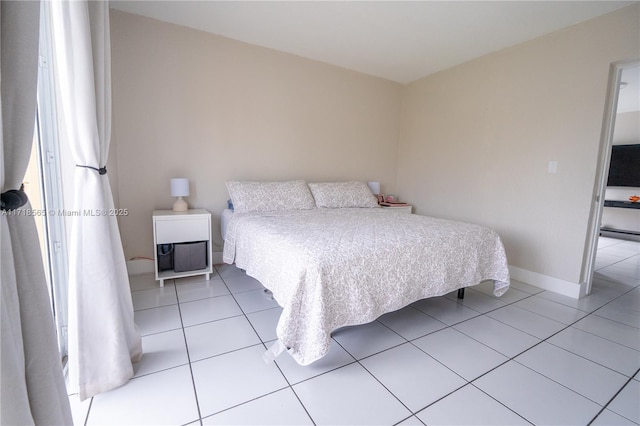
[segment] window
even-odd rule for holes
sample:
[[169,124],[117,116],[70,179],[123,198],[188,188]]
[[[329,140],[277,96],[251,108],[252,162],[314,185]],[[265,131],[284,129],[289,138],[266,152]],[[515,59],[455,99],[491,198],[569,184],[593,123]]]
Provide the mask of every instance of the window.
[[67,304],[68,275],[66,241],[67,218],[65,206],[65,193],[69,199],[70,191],[64,188],[72,186],[72,180],[63,175],[63,166],[67,166],[69,154],[59,143],[56,118],[53,71],[50,66],[51,41],[48,12],[47,7],[41,7],[40,32],[40,54],[38,80],[38,102],[37,119],[31,158],[25,178],[25,191],[30,199],[39,235],[43,260],[48,284],[52,310],[57,330],[58,341],[62,362],[66,362],[67,352],[67,327],[68,321]]

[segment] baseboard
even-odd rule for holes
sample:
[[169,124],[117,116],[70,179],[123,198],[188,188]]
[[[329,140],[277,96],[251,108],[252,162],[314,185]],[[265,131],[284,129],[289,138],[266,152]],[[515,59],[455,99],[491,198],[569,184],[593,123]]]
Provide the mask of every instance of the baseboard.
[[534,272],[510,265],[509,266],[509,272],[512,279],[540,288],[564,295],[576,299],[580,298],[582,294],[581,292],[582,288],[580,284]]
[[[151,274],[155,274],[154,265],[154,261],[150,259],[134,259],[127,262],[127,267],[128,275],[133,276],[138,275]],[[223,263],[223,252],[212,252],[212,260],[214,265]]]
[[635,231],[623,231],[615,230],[607,228],[600,228],[600,235],[604,237],[608,237],[618,239],[640,242],[640,233]]
[[[509,265],[509,271],[511,278],[530,285],[577,299],[582,296],[582,287],[579,283],[575,283]],[[153,260],[147,259],[135,259],[127,262],[128,275],[133,275],[154,274],[154,264]],[[213,264],[219,264],[223,263],[223,252],[212,252]]]

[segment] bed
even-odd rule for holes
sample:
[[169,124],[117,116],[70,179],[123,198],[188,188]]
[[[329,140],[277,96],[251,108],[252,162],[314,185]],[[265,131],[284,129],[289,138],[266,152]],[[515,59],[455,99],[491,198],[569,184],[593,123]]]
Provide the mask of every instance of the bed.
[[[363,182],[308,184],[302,181],[270,183],[227,182],[235,211],[223,213],[224,262],[233,263],[261,282],[283,309],[277,327],[278,342],[270,351],[275,354],[285,348],[300,365],[307,365],[323,357],[329,350],[332,332],[341,327],[369,323],[385,313],[395,311],[424,298],[443,295],[488,280],[493,280],[495,296],[501,296],[509,287],[509,276],[504,249],[497,232],[479,225],[411,214],[400,214],[378,207],[376,199]],[[274,188],[276,194],[285,198],[284,202],[273,203]],[[350,195],[345,202],[344,191]],[[255,195],[264,191],[270,195]],[[268,197],[262,202],[256,202],[262,197]]]

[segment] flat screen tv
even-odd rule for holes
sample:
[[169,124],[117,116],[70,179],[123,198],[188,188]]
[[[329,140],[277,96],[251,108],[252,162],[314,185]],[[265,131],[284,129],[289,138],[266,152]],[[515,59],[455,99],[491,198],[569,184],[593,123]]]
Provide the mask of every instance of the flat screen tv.
[[632,145],[613,145],[612,148],[610,165],[608,177],[607,186],[630,187],[640,187],[640,144],[634,144]]

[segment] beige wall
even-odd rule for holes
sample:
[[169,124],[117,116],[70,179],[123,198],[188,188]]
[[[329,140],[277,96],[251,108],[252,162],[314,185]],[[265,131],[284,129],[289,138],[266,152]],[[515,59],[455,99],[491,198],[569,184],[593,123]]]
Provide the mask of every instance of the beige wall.
[[[214,213],[214,251],[222,248],[217,223],[228,196],[223,182],[228,179],[381,180],[385,192],[395,193],[415,205],[417,213],[476,222],[493,227],[503,236],[509,261],[518,278],[543,286],[571,286],[564,293],[573,293],[585,274],[582,270],[610,62],[640,58],[639,9],[636,5],[424,78],[406,86],[267,49],[112,10],[113,114],[114,191],[117,204],[132,213],[119,219],[126,257],[152,256],[151,210],[171,207],[168,179],[177,175],[191,178],[190,206],[206,208]],[[549,161],[558,161],[557,174],[547,173]]]
[[[635,5],[613,13],[484,57],[416,81],[405,88],[398,162],[398,187],[406,199],[415,204],[418,213],[484,223],[499,231],[505,244],[509,262],[519,277],[543,286],[550,284],[570,287],[559,292],[572,293],[583,278],[582,268],[601,131],[610,62],[640,58],[639,8]],[[557,174],[547,173],[549,161],[558,161]]]
[[169,178],[178,176],[189,177],[191,185],[190,207],[207,208],[214,214],[214,250],[220,250],[219,217],[228,197],[224,181],[230,179],[278,180],[301,178],[311,181],[354,179],[380,181],[386,192],[396,192],[397,155],[402,87],[396,83],[201,32],[112,10],[113,153],[117,160],[114,196],[120,207],[129,209],[130,215],[119,219],[126,257],[153,255],[151,215],[153,209],[170,208],[173,201],[169,193]]

